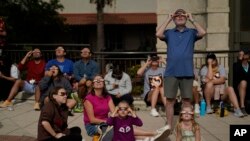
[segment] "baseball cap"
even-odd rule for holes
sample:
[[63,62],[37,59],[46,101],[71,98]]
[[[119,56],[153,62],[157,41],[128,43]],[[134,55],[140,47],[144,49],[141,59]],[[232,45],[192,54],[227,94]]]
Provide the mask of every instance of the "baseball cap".
[[156,61],[159,60],[159,56],[156,55],[158,54],[152,54],[151,53],[150,58],[152,61]]

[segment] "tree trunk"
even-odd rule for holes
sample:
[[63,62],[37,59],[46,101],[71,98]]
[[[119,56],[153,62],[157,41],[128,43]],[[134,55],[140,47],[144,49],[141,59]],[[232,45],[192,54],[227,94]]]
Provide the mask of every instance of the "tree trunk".
[[[104,48],[105,41],[104,30],[104,19],[103,21],[104,17],[103,19],[104,16],[103,11],[104,5],[101,3],[97,3],[97,43],[96,52],[101,52]],[[104,67],[104,63],[101,59],[101,55],[99,54],[97,54],[97,61],[99,62],[101,70],[101,72],[103,72],[102,68],[104,68],[103,65]]]

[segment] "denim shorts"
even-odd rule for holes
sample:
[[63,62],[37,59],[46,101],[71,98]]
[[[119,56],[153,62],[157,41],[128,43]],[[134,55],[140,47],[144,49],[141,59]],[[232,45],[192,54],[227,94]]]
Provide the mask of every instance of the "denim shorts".
[[100,125],[92,124],[86,124],[85,127],[86,131],[89,136],[93,136],[98,133],[98,126]]
[[25,91],[25,93],[32,94],[36,93],[35,92],[35,87],[36,85],[35,84],[31,84],[26,81],[24,81],[23,91]]
[[85,128],[88,135],[90,136],[94,136],[96,134],[100,134],[98,133],[98,129],[99,127],[102,131],[103,127],[107,127],[108,125],[105,123],[97,124],[93,124],[87,123],[89,124],[85,124]]

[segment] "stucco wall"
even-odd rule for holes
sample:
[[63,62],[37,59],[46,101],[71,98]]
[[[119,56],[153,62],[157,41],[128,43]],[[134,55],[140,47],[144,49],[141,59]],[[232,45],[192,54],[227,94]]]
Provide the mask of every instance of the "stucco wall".
[[[109,13],[155,13],[156,9],[156,1],[154,0],[114,0],[113,6],[112,7],[108,6],[105,7],[104,12]],[[95,4],[91,4],[90,5],[89,0],[61,0],[61,2],[64,6],[65,9],[61,12],[64,13],[96,13],[96,8]]]
[[[176,1],[170,0],[157,0],[157,16],[158,22],[157,20],[158,25],[162,24],[163,21],[168,17],[169,13],[173,13],[176,9],[181,8],[185,9],[188,12],[192,13],[197,22],[198,22],[207,30],[207,34],[206,37],[196,43],[195,49],[198,50],[228,50],[229,48],[229,0],[174,0]],[[163,42],[159,40],[157,42],[157,47],[160,51],[167,47],[166,46],[164,42]],[[188,26],[192,27],[192,25],[188,24]],[[174,26],[172,23],[170,27]]]

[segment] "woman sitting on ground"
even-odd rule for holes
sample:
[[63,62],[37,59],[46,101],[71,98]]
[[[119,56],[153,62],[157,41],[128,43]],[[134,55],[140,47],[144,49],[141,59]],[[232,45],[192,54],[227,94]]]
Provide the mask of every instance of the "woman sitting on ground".
[[40,141],[82,141],[81,130],[79,127],[73,127],[69,129],[67,124],[68,120],[68,107],[66,106],[67,100],[67,94],[66,90],[62,87],[56,87],[50,91],[49,96],[49,101],[45,105],[41,112],[38,124],[38,136],[37,140]]

